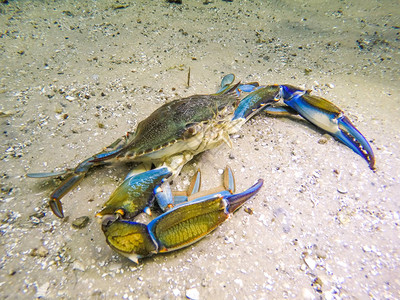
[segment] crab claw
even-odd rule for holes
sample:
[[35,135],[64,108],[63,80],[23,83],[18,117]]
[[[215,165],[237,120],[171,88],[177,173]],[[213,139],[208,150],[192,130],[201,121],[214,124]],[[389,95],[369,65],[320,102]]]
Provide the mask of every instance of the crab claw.
[[164,180],[172,175],[170,169],[166,167],[161,167],[149,171],[129,176],[123,182],[113,193],[104,205],[102,210],[95,215],[101,218],[108,215],[118,214],[125,219],[131,219],[143,211],[150,214],[150,207],[154,201],[154,197]]
[[374,171],[375,159],[373,151],[370,145],[363,135],[359,132],[351,122],[344,114],[344,112],[332,103],[321,97],[310,95],[309,91],[305,91],[290,85],[282,85],[280,92],[280,96],[284,101],[284,103],[293,109],[304,118],[315,125],[324,130],[341,141],[355,152],[364,158],[368,163],[370,168]]
[[139,263],[139,258],[149,256],[158,252],[158,246],[156,242],[153,238],[146,225],[141,223],[119,219],[109,215],[102,219],[102,229],[105,235],[107,244],[115,251],[128,258],[137,264]]
[[371,170],[375,170],[375,157],[372,149],[370,145],[363,135],[360,133],[346,116],[342,115],[342,116],[338,118],[339,131],[335,135],[337,138],[349,147],[355,152],[364,158],[368,163]]
[[263,180],[259,179],[257,183],[244,192],[234,195],[223,196],[219,195],[213,195],[198,201],[194,200],[176,207],[163,214],[156,218],[147,225],[141,223],[124,220],[118,218],[104,219],[102,229],[111,248],[122,255],[137,263],[139,258],[150,256],[157,253],[173,251],[190,245],[196,242],[212,231],[227,219],[235,211],[259,191],[263,184]]

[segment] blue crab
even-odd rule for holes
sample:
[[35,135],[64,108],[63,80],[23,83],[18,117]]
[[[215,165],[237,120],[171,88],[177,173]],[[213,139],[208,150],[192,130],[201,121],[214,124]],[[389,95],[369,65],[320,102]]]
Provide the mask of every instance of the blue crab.
[[[193,200],[180,205],[181,201],[190,200],[190,195],[183,196],[183,200],[170,192],[168,181],[178,175],[182,167],[196,155],[204,151],[218,146],[224,142],[231,146],[230,135],[238,131],[244,123],[262,110],[272,114],[298,114],[318,127],[324,130],[342,142],[367,161],[370,168],[374,170],[375,160],[373,151],[367,140],[355,127],[339,108],[324,98],[312,95],[309,91],[289,85],[274,85],[260,86],[257,82],[244,84],[234,83],[235,75],[229,74],[223,78],[220,89],[217,93],[209,95],[195,95],[185,98],[174,100],[161,106],[139,124],[134,132],[129,132],[101,151],[85,160],[74,169],[50,173],[31,173],[27,176],[37,178],[65,175],[66,179],[50,196],[50,206],[55,215],[62,218],[64,214],[60,199],[70,190],[81,181],[91,167],[115,161],[125,160],[137,162],[141,165],[132,171],[111,196],[97,216],[103,219],[103,227],[108,243],[117,249],[111,240],[116,240],[113,228],[135,228],[142,232],[141,237],[147,236],[147,240],[156,240],[157,248],[153,242],[151,252],[134,257],[146,256],[150,253],[159,252],[157,247],[161,247],[158,238],[159,234],[154,224],[192,207],[203,211],[203,201],[222,201],[228,204],[233,199],[232,184],[225,184],[221,195],[210,192],[208,196],[198,196],[198,187],[190,189],[189,193],[202,200]],[[164,211],[173,208],[156,219],[148,225],[137,225],[132,220],[142,211],[149,213],[155,197]],[[257,188],[250,188],[250,192],[245,192],[237,197],[247,199],[247,193],[254,195],[262,185],[258,184]],[[233,210],[227,204],[224,209],[226,216],[237,209],[236,203]],[[285,105],[275,106],[281,99]],[[196,176],[192,186],[198,186]],[[178,204],[182,207],[171,208]],[[249,93],[243,98],[242,93]],[[226,175],[227,179],[234,176]]]

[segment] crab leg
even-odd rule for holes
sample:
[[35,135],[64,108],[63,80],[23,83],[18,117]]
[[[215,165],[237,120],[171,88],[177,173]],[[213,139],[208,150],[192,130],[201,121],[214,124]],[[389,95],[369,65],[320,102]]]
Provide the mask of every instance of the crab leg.
[[88,171],[95,163],[91,162],[92,158],[89,158],[82,162],[73,170],[69,169],[62,171],[58,172],[42,173],[28,173],[26,177],[35,178],[43,178],[50,177],[67,176],[57,189],[53,191],[53,192],[50,196],[49,204],[54,214],[58,217],[62,218],[64,217],[62,205],[60,199],[74,187],[83,179],[85,175]]
[[197,200],[203,197],[210,197],[217,194],[228,195],[235,193],[235,181],[233,173],[230,167],[227,166],[224,171],[223,176],[223,183],[221,186],[205,191],[200,192],[200,170],[198,170],[196,174],[193,178],[189,187],[187,191],[181,192],[177,191],[172,192],[173,196],[173,205],[176,206],[182,203],[190,201]]
[[321,97],[310,95],[309,91],[305,91],[290,85],[280,85],[280,96],[283,100],[285,104],[292,108],[304,118],[315,125],[324,130],[341,141],[355,152],[364,158],[368,163],[370,167],[373,171],[375,163],[375,159],[373,151],[370,145],[363,135],[359,132],[351,122],[344,114],[344,112],[332,103]]
[[233,82],[235,78],[234,74],[227,74],[222,80],[220,89],[216,94],[222,94],[230,92],[234,90],[239,96],[241,92],[251,93],[241,100],[238,106],[235,110],[232,120],[233,121],[240,119],[243,119],[245,122],[261,111],[266,109],[271,104],[279,101],[280,86],[276,85],[260,86],[258,82],[254,82],[243,84],[240,83],[235,85],[234,86]]
[[55,215],[60,218],[64,218],[63,208],[60,199],[80,182],[85,176],[88,171],[93,165],[89,158],[80,164],[75,168],[61,184],[50,196],[49,205]]
[[102,229],[106,237],[107,242],[115,251],[137,263],[139,258],[150,256],[157,253],[173,251],[190,245],[196,242],[212,231],[231,216],[233,212],[243,205],[246,201],[257,193],[263,185],[263,180],[259,179],[254,185],[244,192],[237,194],[223,196],[219,195],[213,195],[200,200],[194,200],[176,207],[156,218],[147,225],[122,219],[111,215],[103,220]]
[[62,218],[64,217],[63,209],[61,201],[61,198],[76,186],[84,178],[86,174],[93,166],[105,164],[107,160],[114,158],[120,151],[126,143],[126,141],[131,133],[127,133],[127,135],[118,139],[99,153],[83,161],[74,169],[67,169],[59,172],[39,173],[28,173],[26,177],[35,178],[43,178],[50,177],[67,176],[64,180],[50,196],[49,204],[53,212],[57,217]]
[[255,90],[241,100],[238,106],[235,111],[232,121],[241,118],[246,120],[246,121],[253,117],[254,115],[267,108],[271,104],[276,102],[280,99],[276,98],[279,94],[280,88],[276,85],[270,85],[268,86],[263,86],[255,88]]

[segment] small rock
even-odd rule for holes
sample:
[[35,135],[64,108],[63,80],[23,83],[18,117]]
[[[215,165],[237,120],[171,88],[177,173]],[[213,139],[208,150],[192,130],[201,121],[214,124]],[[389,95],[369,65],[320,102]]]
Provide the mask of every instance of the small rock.
[[306,264],[303,263],[300,268],[301,271],[305,271],[307,268]]
[[44,217],[45,217],[45,212],[39,209],[37,209],[39,210],[30,216],[30,217],[34,217],[40,219]]
[[335,87],[333,83],[327,83],[326,86],[332,89]]
[[80,132],[81,130],[81,128],[77,126],[71,128],[72,133],[76,133],[75,134]]
[[58,114],[64,113],[63,112],[63,107],[60,105],[59,105],[55,108],[55,112]]
[[98,299],[96,298],[100,299],[102,298],[101,295],[102,295],[102,291],[100,290],[96,290],[92,293],[91,297],[92,295],[92,297]]
[[48,249],[43,246],[40,246],[40,247],[32,249],[32,251],[30,253],[31,256],[33,256],[46,257],[48,255],[49,251]]
[[192,289],[187,289],[185,294],[188,299],[190,299],[195,300],[200,299],[200,295],[198,290],[195,288],[190,288]]
[[305,260],[304,261],[311,270],[314,270],[315,269],[317,265],[315,261],[315,259],[314,261],[311,257],[307,257],[303,259]]
[[32,216],[30,216],[30,220],[33,225],[37,225],[41,223],[41,220],[39,218]]
[[51,283],[47,282],[40,286],[37,286],[37,291],[35,295],[35,298],[45,298],[47,293],[48,287],[49,289],[50,284]]
[[[123,266],[121,265],[123,264],[117,263],[110,263],[108,266],[109,271],[112,271],[116,273],[120,273]],[[140,276],[138,279],[138,280],[142,281]]]
[[81,216],[83,217],[79,217],[72,222],[72,227],[77,228],[75,229],[80,229],[85,228],[88,224],[90,220],[91,219],[87,216]]
[[318,141],[319,144],[326,144],[328,141],[330,137],[328,134],[324,134]]
[[226,244],[229,244],[234,243],[234,239],[231,237],[225,237],[224,240]]
[[17,272],[18,271],[13,269],[9,271],[8,274],[8,275],[13,276],[17,273]]
[[324,276],[326,275],[321,275],[316,278],[315,277],[314,283],[320,285],[321,287],[325,287],[325,289],[330,285],[329,281],[327,277]]
[[248,207],[246,207],[245,206],[244,211],[250,215],[253,215],[254,212],[252,208]]
[[235,279],[234,282],[238,285],[239,285],[240,288],[243,288],[243,281],[240,279]]
[[129,4],[123,2],[121,3],[117,3],[113,5],[112,6],[113,9],[115,10],[124,9],[130,6]]
[[178,290],[180,289],[174,288],[172,291],[173,295],[176,297],[180,297],[181,295],[180,291]]
[[338,185],[337,190],[338,192],[342,194],[346,194],[348,191],[345,186],[341,185]]
[[4,111],[0,110],[0,116],[1,116],[5,117],[10,116],[14,114],[12,111]]
[[208,283],[208,280],[205,278],[203,278],[201,282],[201,286],[203,287],[207,287]]
[[364,252],[372,252],[372,250],[369,246],[365,245],[366,246],[362,246],[364,247],[362,248]]
[[85,270],[85,266],[79,261],[74,261],[72,267],[73,270],[78,270],[84,272]]

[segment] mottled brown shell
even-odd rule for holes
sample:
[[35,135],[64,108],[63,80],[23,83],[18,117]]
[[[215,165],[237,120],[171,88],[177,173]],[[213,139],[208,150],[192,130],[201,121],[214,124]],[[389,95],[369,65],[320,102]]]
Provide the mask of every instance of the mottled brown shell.
[[227,107],[233,107],[237,100],[236,96],[230,95],[194,95],[189,97],[176,100],[165,104],[156,110],[147,118],[139,123],[135,133],[131,139],[117,157],[125,156],[132,158],[138,157],[170,146],[175,143],[189,138],[196,134],[196,125],[202,123],[215,119]]

